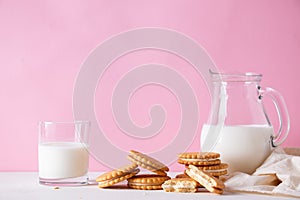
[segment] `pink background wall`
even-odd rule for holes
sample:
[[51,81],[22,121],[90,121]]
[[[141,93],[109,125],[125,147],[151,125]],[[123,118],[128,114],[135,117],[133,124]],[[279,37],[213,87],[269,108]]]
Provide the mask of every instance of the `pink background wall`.
[[[291,132],[283,146],[295,146],[300,147],[300,131],[299,114],[300,86],[299,82],[300,62],[300,1],[294,0],[261,0],[247,1],[225,0],[221,1],[211,0],[195,0],[187,1],[171,0],[159,1],[129,0],[121,1],[113,0],[102,1],[92,0],[88,1],[72,0],[55,1],[51,0],[37,1],[0,0],[0,112],[0,171],[14,171],[18,170],[29,171],[37,170],[37,123],[41,120],[50,120],[61,121],[72,120],[72,93],[76,77],[79,72],[81,64],[93,48],[111,36],[120,32],[139,27],[158,27],[176,30],[192,38],[205,47],[219,69],[239,71],[243,72],[250,71],[264,74],[263,85],[270,86],[281,92],[285,99],[289,109],[291,120]],[[196,81],[191,69],[187,68],[181,72],[186,73],[196,92],[200,92],[196,85]],[[209,102],[205,100],[200,106],[204,113],[199,122],[205,122],[208,111]],[[199,135],[197,135],[190,149],[195,150],[199,145]],[[92,160],[91,171],[100,169],[101,165]],[[142,118],[134,117],[134,108],[132,108],[133,118],[138,123],[146,123]],[[167,95],[162,95],[166,98],[170,98],[170,106],[176,107],[176,101]],[[173,118],[173,129],[177,127],[176,122],[179,118]],[[177,63],[178,70],[183,68],[184,64]],[[137,94],[137,99],[147,97]],[[156,59],[154,52],[150,57]],[[204,98],[198,93],[198,99]],[[122,147],[126,149],[126,141]],[[137,56],[138,60],[144,56]],[[154,88],[148,88],[149,92]]]

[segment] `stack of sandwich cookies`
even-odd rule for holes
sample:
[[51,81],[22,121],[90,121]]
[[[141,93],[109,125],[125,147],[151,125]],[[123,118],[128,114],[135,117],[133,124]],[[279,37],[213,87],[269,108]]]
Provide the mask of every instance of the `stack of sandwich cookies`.
[[210,173],[205,172],[198,168],[192,165],[190,165],[186,171],[186,172],[191,178],[195,180],[206,188],[208,191],[219,194],[222,194],[225,187],[224,183],[218,179],[209,174]]
[[[124,167],[107,172],[99,176],[96,180],[100,188],[108,187],[121,182],[127,179],[127,186],[130,188],[142,190],[154,190],[163,189],[167,192],[196,192],[199,187],[205,187],[208,191],[213,192],[218,194],[222,194],[225,186],[222,181],[216,178],[227,173],[228,164],[221,163],[219,154],[210,152],[206,153],[193,152],[189,153],[183,153],[178,155],[178,162],[186,166],[185,172],[176,176],[176,178],[171,178],[166,175],[169,169],[166,165],[151,157],[137,151],[132,150],[129,152],[128,159],[133,163]],[[155,173],[147,174],[138,174],[140,171],[139,167],[143,168]]]
[[221,163],[220,157],[220,153],[210,152],[185,152],[187,153],[182,153],[178,155],[178,163],[183,164],[188,168],[189,165],[193,165],[206,172],[210,173],[212,176],[217,177],[224,175],[228,174],[227,173],[228,164],[224,163]]
[[[183,174],[178,174],[175,178],[186,178],[188,177],[193,180],[196,180],[198,184],[197,187],[205,187],[208,191],[217,193],[218,194],[222,194],[224,186],[223,182],[218,179],[221,175],[226,175],[228,166],[226,163],[222,163],[220,159],[220,154],[213,152],[186,152],[178,154],[178,163],[185,165],[186,169]],[[198,170],[196,173],[198,178],[195,178],[194,172],[194,168]],[[211,181],[214,182],[212,186],[207,183]],[[203,177],[200,180],[199,177]]]
[[134,150],[130,150],[129,154],[127,158],[132,162],[136,164],[142,168],[155,173],[156,174],[144,174],[133,176],[132,178],[128,179],[128,187],[136,189],[145,190],[155,190],[162,189],[161,185],[167,180],[171,178],[167,176],[167,171],[168,173],[169,169],[166,165],[155,159],[149,156]]
[[140,170],[136,167],[139,167],[135,164],[131,164],[129,165],[128,165],[118,169],[115,169],[109,172],[107,172],[97,177],[96,182],[98,182],[98,187],[103,188],[108,187],[123,181],[132,177],[139,173]]
[[131,188],[142,190],[158,190],[162,189],[162,184],[166,181],[170,179],[171,178],[167,176],[163,176],[155,174],[143,174],[134,176],[133,177],[128,179],[128,186]]
[[[130,188],[147,190],[151,190],[162,189],[161,185],[167,180],[171,178],[167,176],[167,171],[170,169],[166,165],[151,157],[141,153],[137,151],[131,150],[129,153],[128,158],[132,163],[132,164],[104,173],[97,177],[96,182],[98,182],[98,186],[101,188],[109,187],[125,180],[128,180],[127,184]],[[138,166],[148,170],[156,174],[147,174],[137,175],[140,171]]]

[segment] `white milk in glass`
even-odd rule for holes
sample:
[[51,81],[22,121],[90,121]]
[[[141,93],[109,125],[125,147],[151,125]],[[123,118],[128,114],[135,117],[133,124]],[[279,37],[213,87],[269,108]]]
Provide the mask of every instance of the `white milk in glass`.
[[[213,149],[202,149],[202,151],[212,151],[220,153],[222,162],[229,163],[229,172],[239,171],[251,174],[255,171],[255,169],[261,165],[271,152],[271,138],[270,138],[273,134],[273,128],[269,126],[263,125],[241,125],[237,126],[222,126],[220,129],[219,140],[215,142]],[[209,141],[209,130],[213,132],[216,127],[208,125],[204,125],[202,129],[201,138],[201,147],[206,142],[213,142],[215,141]]]
[[88,170],[88,158],[89,160],[88,152],[83,145],[83,144],[75,142],[52,142],[54,143],[48,142],[50,143],[43,143],[39,144],[39,153],[38,157],[39,161],[39,174],[40,178],[48,179],[52,179],[71,178],[80,177],[86,175]]

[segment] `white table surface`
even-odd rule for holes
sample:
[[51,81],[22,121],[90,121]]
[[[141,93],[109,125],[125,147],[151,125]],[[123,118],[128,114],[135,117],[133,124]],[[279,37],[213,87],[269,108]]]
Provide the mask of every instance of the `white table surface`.
[[[264,200],[273,199],[277,200],[282,199],[292,199],[287,197],[272,196],[255,194],[230,193],[226,192],[222,195],[218,195],[206,192],[190,193],[167,193],[162,190],[152,191],[148,191],[128,189],[115,189],[111,188],[101,189],[96,186],[98,185],[92,185],[72,187],[60,187],[56,189],[52,186],[46,186],[38,184],[38,173],[34,172],[0,172],[0,200],[25,200],[29,199],[58,200],[63,199],[82,200],[89,199],[87,200],[118,199],[128,199],[132,200],[139,199],[147,199],[151,200],[168,199],[173,200],[182,199],[186,200],[201,199],[205,200],[206,199],[215,200],[213,199],[224,200],[234,199],[241,200],[239,199],[248,200]],[[93,178],[97,177],[101,173],[90,173],[90,177]]]

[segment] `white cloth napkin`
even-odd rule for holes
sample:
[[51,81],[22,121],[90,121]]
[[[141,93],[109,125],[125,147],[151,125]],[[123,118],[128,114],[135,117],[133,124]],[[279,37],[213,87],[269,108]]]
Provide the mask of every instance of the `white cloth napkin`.
[[239,172],[232,173],[225,182],[226,188],[229,191],[251,192],[268,194],[275,195],[282,195],[287,196],[300,197],[300,156],[286,154],[281,148],[276,148],[260,167],[251,175]]

